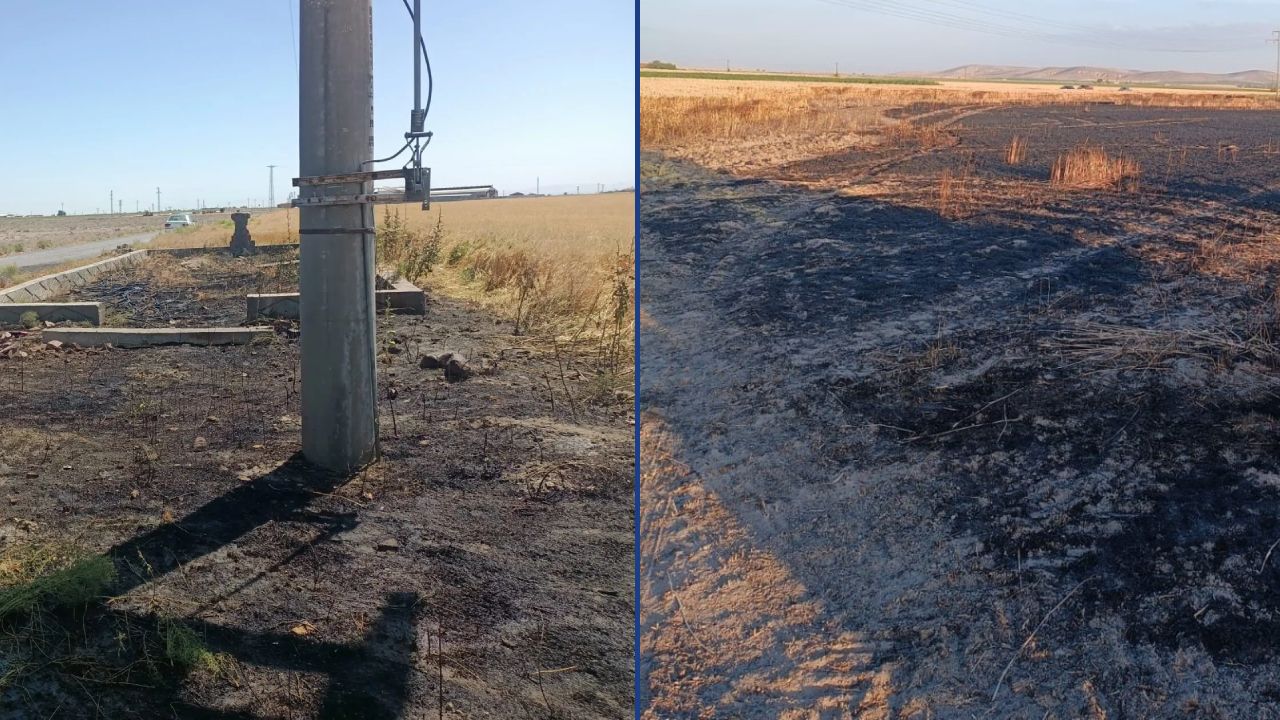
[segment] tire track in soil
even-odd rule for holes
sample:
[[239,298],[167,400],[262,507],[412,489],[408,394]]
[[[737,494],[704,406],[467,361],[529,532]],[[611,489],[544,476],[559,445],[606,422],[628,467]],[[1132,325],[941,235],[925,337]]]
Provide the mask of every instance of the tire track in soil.
[[[832,156],[803,161],[779,169],[778,180],[799,183],[813,187],[825,185],[824,180],[833,176],[829,169],[833,164],[842,165],[846,161],[867,151],[855,148]],[[873,162],[842,167],[839,176],[842,185],[853,185],[867,180],[885,171],[938,151],[951,148],[960,143],[959,139],[953,137],[953,142],[947,145],[924,147],[914,150],[900,153]],[[962,106],[955,108],[946,108],[903,118],[900,122],[915,124],[928,118],[942,117],[946,118],[932,126],[938,129],[946,129],[969,117],[1006,107],[1001,105],[986,106]],[[806,174],[798,168],[812,166],[828,169],[819,171],[815,174]]]

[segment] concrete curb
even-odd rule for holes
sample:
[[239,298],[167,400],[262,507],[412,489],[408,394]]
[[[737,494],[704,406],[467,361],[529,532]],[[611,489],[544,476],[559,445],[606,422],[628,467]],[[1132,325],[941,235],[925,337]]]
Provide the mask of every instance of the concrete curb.
[[[251,294],[246,296],[246,312],[247,322],[253,322],[259,317],[298,319],[300,315],[300,293],[273,293],[271,294]],[[376,306],[378,310],[390,309],[408,314],[425,315],[426,307],[425,292],[405,279],[390,283],[390,288],[375,291]],[[379,278],[378,286],[389,284]]]
[[300,311],[300,295],[296,293],[274,293],[272,294],[251,294],[246,296],[247,321],[252,322],[262,316],[274,318],[298,319]]
[[[226,246],[219,246],[215,247],[183,248],[146,248],[147,252],[158,254],[164,254],[180,258],[204,254],[217,253],[230,255],[230,249]],[[285,254],[291,251],[298,251],[300,247],[297,243],[287,244],[259,245],[255,247],[254,255],[268,255]]]
[[136,348],[178,344],[203,346],[222,345],[245,345],[261,338],[272,338],[274,333],[271,327],[247,327],[243,328],[48,328],[43,333],[43,340],[57,340],[67,345],[77,345],[83,347],[110,345],[121,348]]
[[149,250],[139,250],[100,261],[70,270],[39,277],[8,289],[0,290],[0,303],[38,303],[67,292],[72,289],[87,284],[105,272],[133,265],[141,261],[147,254]]
[[102,325],[103,304],[98,302],[82,302],[78,303],[0,303],[0,325],[19,325],[23,315],[29,312],[34,312],[40,321],[59,322],[63,321],[78,322],[88,322],[96,326]]

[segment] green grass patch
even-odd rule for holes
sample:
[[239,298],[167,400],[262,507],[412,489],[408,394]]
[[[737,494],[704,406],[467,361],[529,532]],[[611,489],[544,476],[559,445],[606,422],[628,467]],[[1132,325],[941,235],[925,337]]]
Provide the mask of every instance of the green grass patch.
[[163,657],[173,668],[186,672],[199,669],[217,675],[222,667],[222,660],[208,649],[198,635],[191,629],[176,621],[163,620],[160,627]]
[[651,77],[722,80],[770,81],[793,82],[811,82],[926,86],[939,85],[937,81],[918,78],[907,78],[864,76],[834,76],[770,73],[698,72],[677,72],[641,69],[640,77]]
[[110,559],[102,556],[88,556],[48,549],[37,549],[8,555],[0,560],[0,620],[18,614],[29,614],[40,609],[72,608],[86,605],[91,601],[102,596],[116,577],[114,565]]

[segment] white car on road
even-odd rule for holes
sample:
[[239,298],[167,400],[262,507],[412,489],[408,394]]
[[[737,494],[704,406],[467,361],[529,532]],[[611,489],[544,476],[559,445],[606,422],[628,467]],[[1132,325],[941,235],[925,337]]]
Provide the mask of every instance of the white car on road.
[[169,216],[165,223],[164,228],[167,230],[190,226],[196,224],[189,213],[182,213],[180,214],[173,214]]

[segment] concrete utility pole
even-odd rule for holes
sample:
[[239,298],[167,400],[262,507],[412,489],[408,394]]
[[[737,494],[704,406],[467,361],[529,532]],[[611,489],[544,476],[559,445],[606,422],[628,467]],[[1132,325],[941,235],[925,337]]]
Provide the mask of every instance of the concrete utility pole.
[[[377,457],[376,317],[374,299],[374,257],[373,214],[370,202],[301,208],[300,284],[302,437],[303,454],[310,462],[337,472],[351,472]],[[308,177],[365,171],[373,156],[372,15],[371,0],[301,0],[300,83],[300,176]],[[372,192],[372,182],[301,187],[301,199],[329,195],[364,195]]]
[[122,199],[118,201],[117,200],[118,206],[118,214],[123,214],[123,201]]
[[160,189],[158,186],[156,189],[156,212],[157,214],[161,212],[161,194]]
[[1275,89],[1276,94],[1280,96],[1280,30],[1273,31],[1274,38],[1268,40],[1269,43],[1275,43],[1277,46],[1277,59],[1276,66]]
[[274,170],[278,165],[268,165],[269,171],[269,184],[268,207],[275,207],[274,182]]
[[114,214],[116,205],[114,198],[114,191],[111,189],[109,199],[109,214]]

